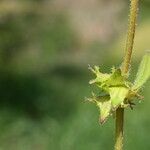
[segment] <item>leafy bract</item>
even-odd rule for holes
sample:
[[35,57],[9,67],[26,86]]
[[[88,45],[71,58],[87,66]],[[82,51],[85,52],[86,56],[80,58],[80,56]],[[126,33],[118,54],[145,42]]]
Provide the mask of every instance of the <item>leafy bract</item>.
[[123,105],[124,100],[126,97],[129,91],[128,88],[124,87],[114,87],[110,88],[110,94],[111,100],[110,98],[111,102],[113,111],[114,110],[116,110],[116,107],[117,109],[119,105]]
[[121,69],[120,68],[116,69],[114,68],[112,69],[112,73],[110,74],[102,73],[99,71],[99,67],[97,66],[95,66],[94,69],[90,67],[90,71],[91,69],[92,71],[96,76],[97,77],[89,82],[91,84],[95,84],[103,90],[108,91],[109,91],[109,87],[118,86],[126,86],[126,82],[124,77],[123,77],[121,73]]
[[88,101],[90,101],[96,103],[97,107],[98,106],[100,113],[100,119],[99,120],[102,125],[106,120],[110,114],[111,112],[111,103],[109,95],[100,96],[96,97],[94,93],[93,96],[93,97],[88,99]]
[[105,83],[106,84],[109,86],[125,86],[125,82],[124,78],[121,74],[121,69],[120,68],[116,69],[113,68],[112,71],[112,73],[109,78]]
[[105,96],[97,96],[93,95],[93,97],[89,100],[96,103],[100,110],[100,122],[103,123],[105,122],[109,115],[115,111],[118,107],[122,107],[125,108],[129,106],[132,108],[132,106],[135,104],[131,101],[136,98],[137,98],[141,99],[142,97],[138,92],[140,91],[139,90],[142,86],[148,79],[150,76],[150,53],[147,53],[143,58],[139,67],[139,68],[134,84],[133,84],[127,80],[127,77],[123,76],[120,68],[114,69],[116,68],[112,68],[112,70],[110,74],[105,73],[101,73],[99,68],[100,67],[96,66],[93,68],[90,67],[90,69],[96,76],[97,77],[89,82],[90,84],[94,84],[103,92]]
[[99,69],[99,67],[98,66],[94,66],[94,70],[92,67],[89,67],[89,68],[96,76],[97,77],[89,82],[91,84],[95,83],[99,85],[101,85],[101,84],[109,79],[110,75],[105,73],[105,74],[100,72]]
[[121,70],[119,67],[118,69],[112,68],[111,74],[101,73],[100,70],[98,66],[95,66],[94,69],[90,67],[90,69],[96,76],[96,78],[90,81],[90,84],[96,84],[101,91],[104,91],[105,95],[106,96],[98,96],[96,97],[94,93],[93,96],[90,100],[91,101],[95,102],[98,107],[99,107],[100,111],[100,122],[103,123],[104,123],[110,114],[114,111],[121,105],[123,105],[124,100],[126,97],[129,91],[128,87],[129,87],[128,83],[123,75],[122,76]]

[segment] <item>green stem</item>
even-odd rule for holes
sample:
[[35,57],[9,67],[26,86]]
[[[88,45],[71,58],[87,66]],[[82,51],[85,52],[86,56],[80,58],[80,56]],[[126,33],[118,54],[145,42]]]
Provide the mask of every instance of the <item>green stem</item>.
[[122,108],[118,108],[116,111],[116,127],[115,140],[116,138],[115,145],[115,150],[122,150],[123,148],[123,131],[124,117],[124,109]]
[[[130,67],[132,53],[134,41],[135,32],[137,16],[138,8],[138,0],[131,0],[130,12],[129,23],[127,35],[126,46],[125,51],[125,55],[124,60],[122,66],[122,73],[125,75],[127,75],[129,71]],[[115,150],[122,150],[123,148],[123,132],[124,116],[124,108],[118,108],[116,111],[116,124],[115,141]]]

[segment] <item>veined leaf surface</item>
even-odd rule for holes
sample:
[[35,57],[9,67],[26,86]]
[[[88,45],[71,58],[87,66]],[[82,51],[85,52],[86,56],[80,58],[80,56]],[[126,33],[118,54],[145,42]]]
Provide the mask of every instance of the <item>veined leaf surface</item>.
[[150,76],[150,52],[147,52],[143,57],[143,58],[140,64],[136,78],[134,84],[132,88],[135,90],[137,90],[142,87],[145,82],[147,81]]

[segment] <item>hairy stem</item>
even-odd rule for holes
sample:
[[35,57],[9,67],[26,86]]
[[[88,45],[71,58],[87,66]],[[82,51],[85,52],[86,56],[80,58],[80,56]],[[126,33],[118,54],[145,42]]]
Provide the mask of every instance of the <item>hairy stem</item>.
[[134,41],[135,32],[136,24],[137,17],[138,7],[138,0],[130,0],[131,2],[130,10],[129,21],[127,36],[126,42],[125,55],[122,68],[122,72],[125,74],[127,74],[129,71],[131,60],[132,53]]
[[[128,74],[130,67],[132,53],[134,41],[135,32],[137,16],[138,8],[138,0],[129,0],[131,1],[130,12],[129,23],[127,35],[126,46],[125,51],[125,55],[124,60],[122,66],[122,73],[126,75]],[[115,150],[122,150],[123,148],[123,132],[124,116],[124,108],[118,108],[116,111],[116,130],[115,135],[116,133],[115,140]]]

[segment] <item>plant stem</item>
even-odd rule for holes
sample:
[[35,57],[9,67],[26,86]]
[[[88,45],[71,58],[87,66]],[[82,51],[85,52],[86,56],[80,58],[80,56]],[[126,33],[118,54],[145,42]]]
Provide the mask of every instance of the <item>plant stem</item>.
[[115,144],[115,150],[122,150],[123,146],[123,131],[124,117],[124,109],[122,108],[118,108],[116,111],[116,125],[115,129],[116,127],[115,136],[115,141],[116,139]]
[[127,36],[126,42],[125,55],[123,63],[122,70],[123,74],[128,74],[130,67],[132,53],[134,41],[135,32],[136,24],[137,17],[138,7],[138,0],[130,0],[131,2],[130,9],[129,22]]
[[[130,67],[132,53],[134,41],[135,32],[137,16],[138,8],[138,0],[129,0],[131,1],[130,12],[129,22],[127,36],[125,52],[125,55],[124,60],[122,66],[122,73],[125,75],[127,75],[129,71]],[[123,148],[123,132],[124,116],[124,108],[118,108],[116,111],[116,130],[115,135],[116,133],[115,138],[115,150],[122,150]]]

